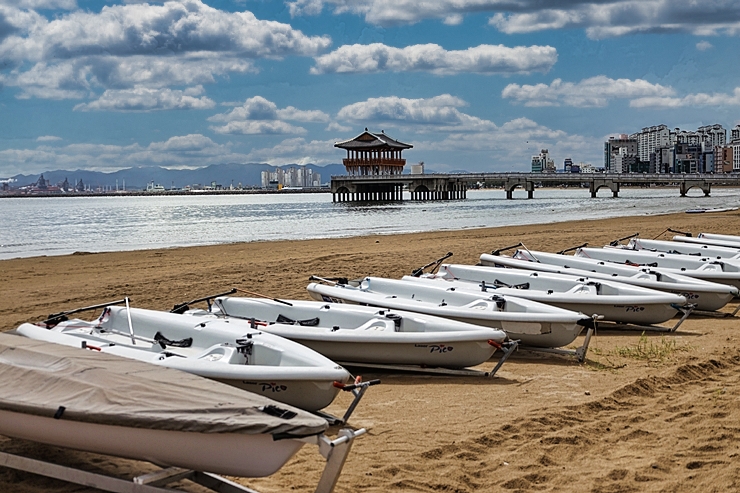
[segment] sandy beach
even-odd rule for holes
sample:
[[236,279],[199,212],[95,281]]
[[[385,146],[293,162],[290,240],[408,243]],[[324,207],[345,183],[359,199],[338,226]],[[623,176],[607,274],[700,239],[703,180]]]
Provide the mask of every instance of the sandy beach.
[[[673,334],[599,330],[592,341],[586,362],[522,352],[509,359],[495,378],[447,377],[363,371],[363,378],[381,378],[383,383],[369,390],[352,418],[352,425],[369,429],[369,433],[357,440],[337,486],[337,492],[456,492],[492,491],[513,492],[723,492],[740,491],[740,359],[738,318],[691,317]],[[0,260],[0,330],[7,331],[24,322],[44,319],[49,313],[129,297],[138,308],[170,309],[176,303],[238,287],[276,297],[309,299],[305,288],[310,275],[357,277],[368,275],[398,277],[451,251],[451,262],[476,264],[479,254],[521,242],[531,249],[557,251],[587,242],[594,247],[637,232],[651,239],[669,227],[683,231],[740,234],[740,212],[643,216],[526,226],[324,240],[245,243],[215,246]],[[148,464],[49,447],[0,437],[0,449],[125,477],[154,469]],[[313,491],[324,463],[314,447],[306,447],[273,477],[241,482],[262,492]],[[0,467],[0,492],[91,492],[95,490]],[[342,395],[327,411],[341,414],[350,399]],[[189,482],[180,484],[185,491],[205,491]],[[731,313],[737,301],[724,308]]]

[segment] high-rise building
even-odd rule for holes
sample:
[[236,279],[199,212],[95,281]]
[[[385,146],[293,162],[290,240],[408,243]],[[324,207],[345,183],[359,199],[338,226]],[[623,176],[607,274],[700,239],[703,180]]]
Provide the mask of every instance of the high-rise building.
[[637,140],[638,156],[639,161],[646,162],[650,162],[650,154],[655,153],[657,149],[668,147],[675,143],[672,138],[672,133],[665,124],[643,128],[639,133],[635,134]]
[[733,155],[732,172],[740,172],[740,140],[734,140],[731,146],[733,150]]
[[564,162],[563,169],[565,173],[571,173],[572,171],[573,163],[572,159],[568,157],[564,159]]
[[731,140],[734,141],[740,139],[740,124],[738,124],[732,129],[731,130]]
[[722,146],[726,144],[727,137],[727,133],[723,126],[719,124],[701,126],[696,132],[702,136],[702,142],[708,145],[706,146],[712,149],[718,146]]
[[621,134],[617,137],[610,137],[604,146],[604,167],[606,172],[615,173],[626,173],[630,171],[630,167],[637,161],[638,151],[638,139],[634,136],[629,136],[626,134]]

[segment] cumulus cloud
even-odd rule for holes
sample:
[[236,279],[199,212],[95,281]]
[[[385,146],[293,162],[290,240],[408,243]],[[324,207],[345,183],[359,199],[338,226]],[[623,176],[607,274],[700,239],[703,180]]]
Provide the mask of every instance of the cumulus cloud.
[[557,50],[551,46],[509,47],[501,45],[482,45],[464,50],[449,51],[436,44],[415,45],[402,48],[391,47],[380,43],[366,45],[345,45],[332,52],[315,58],[316,65],[310,69],[312,74],[335,73],[350,73],[401,72],[421,71],[444,75],[464,72],[469,73],[496,74],[527,73],[535,71],[546,72],[550,70],[557,60]]
[[234,72],[255,70],[253,60],[265,58],[275,59],[291,55],[313,56],[329,47],[331,42],[327,36],[308,36],[284,23],[257,19],[251,12],[226,12],[211,7],[198,0],[179,0],[157,5],[147,3],[105,6],[98,12],[77,10],[59,15],[50,20],[33,11],[0,4],[0,64],[10,68],[0,81],[4,85],[22,88],[21,97],[68,98],[82,98],[96,89],[132,89],[136,86],[154,88],[211,83],[219,76]]
[[329,115],[319,110],[301,110],[291,106],[279,109],[275,103],[260,96],[256,96],[248,99],[242,104],[225,113],[214,115],[208,118],[208,121],[226,124],[222,126],[212,126],[211,129],[221,134],[302,134],[307,132],[304,128],[292,125],[285,121],[315,122],[324,123],[329,121]]
[[578,83],[564,82],[560,79],[556,79],[550,84],[523,85],[513,84],[506,86],[502,92],[502,97],[514,100],[530,107],[547,106],[603,107],[612,99],[632,99],[646,97],[659,97],[672,96],[674,92],[673,88],[651,83],[642,79],[613,79],[600,75],[579,81]]
[[614,0],[605,2],[578,2],[570,4],[539,7],[532,0],[524,11],[507,14],[498,11],[489,22],[506,34],[525,33],[550,29],[577,28],[585,28],[589,37],[596,39],[642,33],[686,32],[700,36],[716,34],[737,35],[740,31],[740,7],[737,3],[720,0],[701,2],[676,2],[669,0]]
[[447,24],[459,24],[464,16],[483,12],[491,14],[490,24],[505,33],[525,33],[550,29],[583,28],[592,39],[650,32],[686,32],[701,36],[721,34],[736,35],[740,32],[740,3],[726,0],[686,1],[660,0],[488,0],[369,0],[360,2],[356,0],[293,0],[286,2],[292,16],[320,14],[325,6],[337,14],[350,13],[361,16],[369,23],[384,26],[415,23],[427,19],[437,19]]
[[141,87],[123,90],[106,90],[99,99],[90,103],[82,103],[75,106],[74,111],[98,111],[102,110],[113,111],[148,111],[182,109],[209,109],[215,107],[215,102],[209,98],[201,95],[204,91],[202,85],[184,90],[154,89]]
[[714,47],[713,46],[712,44],[705,40],[698,42],[696,45],[697,50],[701,51],[705,51],[710,49]]
[[727,94],[717,93],[711,94],[703,93],[691,94],[681,97],[648,97],[636,99],[630,102],[630,106],[636,108],[679,108],[703,106],[713,106],[717,107],[732,106],[740,106],[740,87],[736,87],[732,94]]
[[352,126],[342,125],[336,122],[331,122],[325,129],[326,131],[345,132],[352,130]]
[[269,135],[274,134],[303,134],[308,133],[306,129],[301,127],[295,126],[283,121],[275,120],[261,120],[259,121],[231,121],[222,126],[211,126],[210,128],[217,133],[222,134],[232,134],[255,135],[265,134]]
[[464,113],[457,109],[469,105],[463,99],[447,94],[431,98],[410,99],[393,96],[389,97],[371,98],[365,101],[352,104],[341,108],[337,115],[338,119],[347,121],[358,122],[391,123],[398,125],[417,125],[417,131],[434,130],[442,130],[450,128],[469,131],[489,127],[493,123]]

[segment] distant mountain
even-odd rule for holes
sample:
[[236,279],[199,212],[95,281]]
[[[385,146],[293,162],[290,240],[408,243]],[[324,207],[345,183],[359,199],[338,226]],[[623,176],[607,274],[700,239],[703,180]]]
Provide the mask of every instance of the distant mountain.
[[[53,186],[67,179],[72,187],[81,179],[85,185],[95,188],[106,187],[123,189],[124,183],[127,190],[142,189],[150,182],[162,185],[166,188],[182,188],[188,185],[209,185],[214,182],[225,187],[241,184],[246,187],[261,186],[261,171],[274,171],[278,168],[286,169],[297,165],[272,166],[264,163],[253,163],[243,164],[229,163],[209,165],[204,168],[172,170],[161,167],[138,167],[120,170],[109,173],[85,170],[55,170],[42,173],[47,181]],[[308,164],[304,166],[320,174],[322,182],[328,183],[332,175],[342,175],[346,173],[344,166],[340,164],[331,164],[324,166]],[[40,174],[30,175],[20,174],[12,177],[16,181],[13,186],[24,186],[38,182]]]

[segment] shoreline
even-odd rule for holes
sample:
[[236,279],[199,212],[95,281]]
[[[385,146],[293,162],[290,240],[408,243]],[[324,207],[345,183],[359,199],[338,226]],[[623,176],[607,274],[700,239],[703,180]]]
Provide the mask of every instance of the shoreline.
[[[355,443],[339,482],[336,492],[439,491],[564,491],[580,493],[600,491],[732,491],[740,472],[736,459],[740,454],[740,408],[739,318],[714,319],[691,316],[675,334],[598,330],[584,365],[569,359],[517,352],[492,379],[358,371],[365,379],[380,378],[383,383],[370,389],[353,416],[352,424],[370,431]],[[683,231],[740,234],[740,212],[633,216],[543,224],[328,239],[274,241],[0,260],[0,330],[9,330],[23,322],[41,320],[50,313],[131,296],[135,307],[165,310],[182,301],[219,292],[234,286],[275,297],[309,299],[305,289],[309,275],[360,277],[366,275],[398,277],[451,251],[453,263],[476,263],[479,254],[523,241],[529,249],[556,251],[588,241],[594,247],[636,232],[651,238],[669,227]],[[130,478],[152,467],[141,463],[0,438],[0,449]],[[324,463],[313,448],[306,447],[278,473],[268,478],[239,481],[260,491],[313,491]],[[0,490],[22,493],[69,493],[86,489],[0,467]],[[349,400],[342,395],[326,411],[341,415]],[[480,367],[489,370],[496,362],[492,360]],[[91,320],[97,313],[81,314]],[[737,300],[724,311],[736,308]]]

